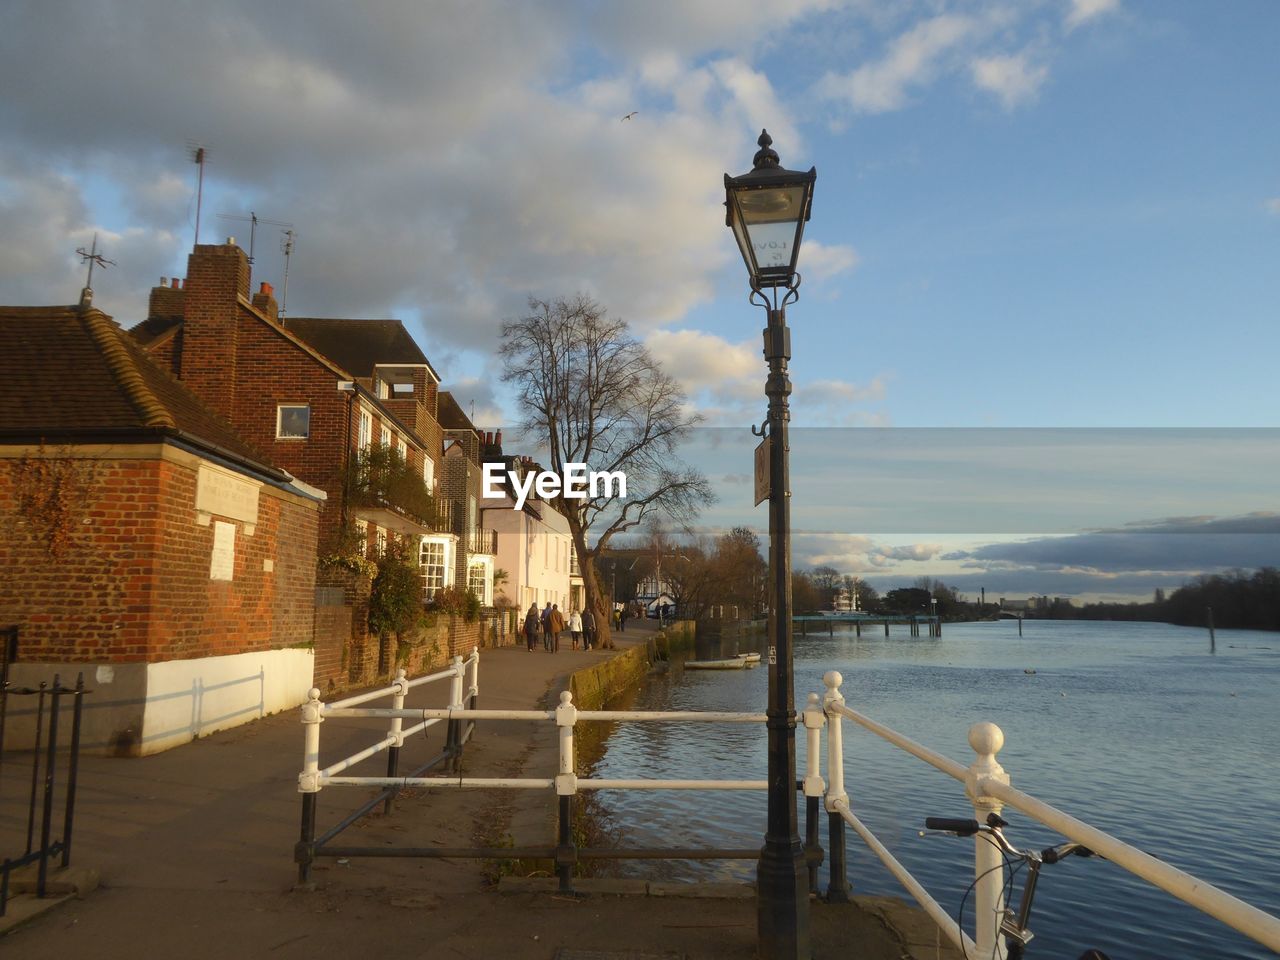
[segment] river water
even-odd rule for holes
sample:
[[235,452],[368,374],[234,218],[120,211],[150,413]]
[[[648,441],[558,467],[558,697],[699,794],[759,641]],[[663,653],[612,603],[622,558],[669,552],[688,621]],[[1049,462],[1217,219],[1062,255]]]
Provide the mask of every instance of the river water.
[[[1214,654],[1206,631],[1155,624],[1028,621],[1020,638],[1016,621],[946,625],[942,638],[910,637],[902,626],[886,639],[881,628],[796,638],[796,701],[801,706],[827,670],[840,670],[847,704],[967,767],[973,756],[966,739],[969,725],[982,719],[998,723],[1007,738],[999,758],[1013,785],[1272,914],[1280,914],[1280,821],[1277,817],[1280,759],[1280,634],[1219,630]],[[1087,946],[1105,950],[1115,959],[1272,957],[1273,953],[1104,860],[1074,858],[1043,870],[1031,926],[1036,934],[1031,956],[1074,959]],[[856,813],[953,916],[972,877],[972,842],[940,835],[918,836],[926,815],[971,817],[961,784],[845,721],[846,786]],[[766,755],[763,725],[688,725],[618,724],[594,773],[599,777],[764,779]],[[607,817],[625,845],[758,847],[765,827],[764,793],[609,791],[599,797]],[[764,712],[768,671],[686,671],[676,665],[651,679],[637,697],[635,709]],[[617,868],[622,875],[677,879],[754,880],[753,862],[632,862]],[[850,829],[848,842],[850,883],[855,892],[908,896]],[[1005,810],[1014,844],[1040,848],[1061,839],[1017,811]],[[972,897],[966,905],[965,928],[972,931]]]

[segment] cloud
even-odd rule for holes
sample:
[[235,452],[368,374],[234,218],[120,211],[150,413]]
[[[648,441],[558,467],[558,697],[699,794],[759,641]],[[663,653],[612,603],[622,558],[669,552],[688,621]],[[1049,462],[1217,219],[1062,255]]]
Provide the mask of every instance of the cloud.
[[930,81],[941,68],[940,62],[944,55],[974,35],[978,28],[978,22],[969,17],[944,14],[919,23],[896,38],[883,57],[844,75],[828,73],[818,85],[818,93],[831,99],[843,100],[857,113],[875,114],[898,110],[906,104],[909,91]]
[[1001,101],[1005,109],[1009,110],[1034,98],[1048,75],[1048,68],[1044,66],[1035,66],[1030,63],[1028,54],[1023,53],[1015,55],[1001,55],[979,58],[972,62],[971,71],[975,85],[982,89],[995,94]]
[[1203,572],[1274,565],[1280,553],[1280,514],[1257,513],[1234,518],[1184,519],[1148,522],[1070,536],[1040,538],[993,544],[950,553],[943,559],[1000,570],[1032,570],[1105,576],[1133,573],[1189,576]]
[[887,391],[887,379],[883,376],[877,376],[864,386],[848,381],[827,379],[800,383],[794,388],[792,399],[798,415],[810,426],[886,426],[885,415],[878,411],[867,409],[869,404],[884,402]]
[[813,240],[805,240],[801,248],[798,267],[807,279],[821,282],[854,269],[859,263],[858,253],[849,245],[826,245]]
[[[721,425],[758,421],[764,401],[763,385],[767,370],[758,340],[731,342],[717,335],[697,330],[655,330],[644,339],[646,346],[687,393],[693,405],[710,425]],[[879,376],[864,386],[841,380],[821,380],[796,384],[793,393],[793,401],[798,411],[804,411],[808,424],[839,425],[866,424],[879,420],[876,414],[861,408],[867,404],[885,400],[886,380]]]
[[[195,170],[186,156],[186,140],[198,139],[208,147],[202,237],[206,242],[231,233],[215,214],[257,215],[294,223],[298,241],[289,268],[289,310],[297,315],[404,316],[413,332],[440,348],[492,349],[499,321],[522,311],[526,297],[590,292],[642,332],[672,323],[714,295],[712,276],[730,257],[719,209],[721,176],[735,158],[749,157],[760,124],[799,152],[802,139],[764,74],[747,59],[769,33],[828,4],[797,2],[778,10],[743,12],[717,0],[628,7],[555,3],[382,2],[372,11],[316,2],[297,18],[288,4],[175,5],[156,0],[100,3],[84,15],[60,21],[28,5],[8,5],[0,15],[0,85],[7,91],[0,126],[4,143],[23,143],[28,173],[0,172],[0,195],[27,197],[25,222],[40,224],[48,243],[33,248],[6,217],[0,275],[30,275],[28,261],[74,250],[73,229],[144,233],[120,269],[102,304],[128,325],[142,318],[147,289],[160,274],[181,274],[191,237]],[[255,274],[281,287],[283,268],[276,229],[259,230]],[[43,190],[32,190],[31,169],[58,171]],[[588,75],[580,65],[583,50],[599,65]],[[59,70],[45,69],[50,49],[59,51]],[[105,70],[101,42],[109,36],[112,50]],[[46,301],[51,294],[39,288],[24,300]],[[83,91],[106,88],[110,97],[86,97]]]
[[1071,4],[1064,21],[1065,28],[1069,32],[1084,24],[1101,16],[1115,12],[1119,10],[1119,0],[1071,0]]
[[1274,215],[1280,215],[1280,197],[1265,199],[1263,206],[1266,211]]

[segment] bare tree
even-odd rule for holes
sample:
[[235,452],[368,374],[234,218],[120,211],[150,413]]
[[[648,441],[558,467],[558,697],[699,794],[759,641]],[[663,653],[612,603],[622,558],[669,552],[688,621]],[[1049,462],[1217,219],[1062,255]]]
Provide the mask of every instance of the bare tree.
[[527,316],[504,323],[502,331],[503,381],[514,385],[522,411],[524,431],[547,451],[550,469],[562,475],[566,464],[585,464],[588,471],[621,472],[626,476],[627,498],[615,500],[603,484],[582,499],[557,496],[550,504],[567,519],[584,582],[587,607],[593,611],[603,647],[611,647],[609,610],[599,584],[596,560],[615,535],[639,525],[652,514],[663,514],[684,525],[713,497],[704,475],[677,460],[677,447],[700,418],[688,411],[684,392],[631,333],[624,321],[610,317],[601,305],[583,294],[550,302],[531,298]]

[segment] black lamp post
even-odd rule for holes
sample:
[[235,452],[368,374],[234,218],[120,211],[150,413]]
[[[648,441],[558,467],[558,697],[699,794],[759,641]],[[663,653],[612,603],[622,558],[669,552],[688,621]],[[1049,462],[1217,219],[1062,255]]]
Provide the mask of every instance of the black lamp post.
[[793,684],[792,605],[788,447],[789,397],[791,386],[787,371],[791,351],[784,307],[798,298],[799,277],[796,266],[804,226],[809,218],[816,168],[804,173],[782,169],[768,133],[762,130],[752,171],[736,178],[725,175],[727,226],[732,228],[747,267],[752,291],[749,301],[764,308],[769,318],[764,333],[764,355],[770,368],[767,382],[768,416],[763,430],[752,429],[768,446],[770,542],[770,585],[767,732],[768,738],[768,802],[767,829],[757,871],[758,955],[763,960],[806,960],[810,959],[808,877],[800,841],[796,792],[795,702]]

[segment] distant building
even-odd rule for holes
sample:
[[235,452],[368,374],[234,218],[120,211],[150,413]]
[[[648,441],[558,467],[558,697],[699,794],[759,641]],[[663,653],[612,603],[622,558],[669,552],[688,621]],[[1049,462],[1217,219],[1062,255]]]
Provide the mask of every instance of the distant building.
[[558,605],[565,614],[581,607],[573,592],[574,550],[567,519],[532,492],[519,510],[515,509],[516,499],[508,474],[513,472],[519,479],[539,468],[528,458],[503,455],[500,433],[485,435],[484,460],[502,465],[504,478],[502,498],[482,498],[479,508],[483,526],[494,528],[496,543],[495,565],[506,573],[507,579],[502,589],[507,601],[524,611],[533,603],[541,609],[548,602]]

